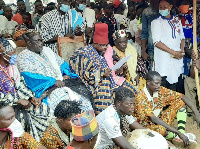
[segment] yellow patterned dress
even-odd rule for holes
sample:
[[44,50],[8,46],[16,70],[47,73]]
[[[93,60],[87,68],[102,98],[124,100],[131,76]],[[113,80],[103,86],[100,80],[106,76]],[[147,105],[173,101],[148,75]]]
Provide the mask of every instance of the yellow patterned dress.
[[42,145],[37,141],[29,134],[25,132],[22,137],[16,138],[14,138],[14,142],[12,145],[11,136],[9,136],[8,140],[5,144],[4,147],[0,146],[0,149],[10,149],[13,145],[13,149],[40,149],[38,148]]
[[123,70],[126,76],[126,81],[135,87],[136,87],[136,84],[135,79],[138,74],[140,78],[139,80],[139,84],[137,84],[137,89],[140,90],[145,86],[146,82],[145,77],[148,72],[147,65],[146,67],[146,62],[141,58],[137,52],[136,48],[129,44],[127,44],[127,48],[126,48],[125,52],[123,52],[118,49],[114,45],[113,49],[114,49],[113,57],[114,63],[115,64],[120,60],[125,57],[129,55],[133,55],[128,59],[127,64],[127,68]]
[[163,135],[164,136],[166,131],[165,127],[161,126],[162,125],[157,125],[152,122],[151,121],[149,117],[150,116],[156,116],[154,111],[158,109],[160,110],[160,115],[159,113],[158,118],[162,119],[163,121],[169,125],[171,125],[175,118],[178,110],[182,108],[184,106],[184,102],[182,100],[182,94],[168,89],[163,87],[161,87],[158,93],[158,97],[155,97],[154,100],[154,105],[152,101],[149,101],[144,91],[145,90],[142,90],[137,94],[135,99],[134,116],[137,117],[138,122],[145,127],[155,131]]

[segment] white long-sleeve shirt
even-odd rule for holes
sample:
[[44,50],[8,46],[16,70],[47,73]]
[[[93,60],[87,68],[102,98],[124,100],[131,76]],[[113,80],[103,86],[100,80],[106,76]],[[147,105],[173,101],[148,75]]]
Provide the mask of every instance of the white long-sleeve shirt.
[[154,60],[155,64],[154,68],[163,78],[163,76],[167,76],[167,81],[171,84],[178,82],[178,78],[183,72],[183,59],[178,59],[172,58],[171,54],[160,49],[156,47],[156,43],[160,42],[164,43],[166,46],[175,51],[181,51],[180,44],[181,46],[181,40],[185,39],[181,22],[178,18],[179,17],[172,16],[170,20],[161,16],[156,19],[152,21],[151,25],[152,37],[154,45]]

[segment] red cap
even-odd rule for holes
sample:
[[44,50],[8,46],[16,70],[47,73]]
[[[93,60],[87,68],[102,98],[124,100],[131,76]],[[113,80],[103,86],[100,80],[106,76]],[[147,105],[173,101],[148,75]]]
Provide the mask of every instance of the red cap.
[[115,8],[119,7],[119,6],[122,2],[119,0],[114,0],[113,3],[113,4]]
[[93,38],[93,42],[95,43],[102,44],[107,44],[109,43],[108,36],[108,25],[104,23],[99,23],[95,24],[95,30]]

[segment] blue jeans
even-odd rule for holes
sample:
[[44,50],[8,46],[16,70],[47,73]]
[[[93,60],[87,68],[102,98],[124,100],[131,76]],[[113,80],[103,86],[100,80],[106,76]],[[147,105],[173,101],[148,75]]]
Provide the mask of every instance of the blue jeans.
[[147,49],[147,53],[149,56],[148,61],[149,65],[148,63],[148,69],[151,70],[152,70],[154,59],[154,49]]

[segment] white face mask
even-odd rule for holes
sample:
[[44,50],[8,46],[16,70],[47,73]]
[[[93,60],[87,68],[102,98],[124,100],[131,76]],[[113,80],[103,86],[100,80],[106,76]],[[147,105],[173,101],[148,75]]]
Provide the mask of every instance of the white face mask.
[[8,128],[12,130],[13,136],[14,137],[21,137],[23,135],[24,131],[24,130],[20,122],[19,122],[16,118],[13,122]]

